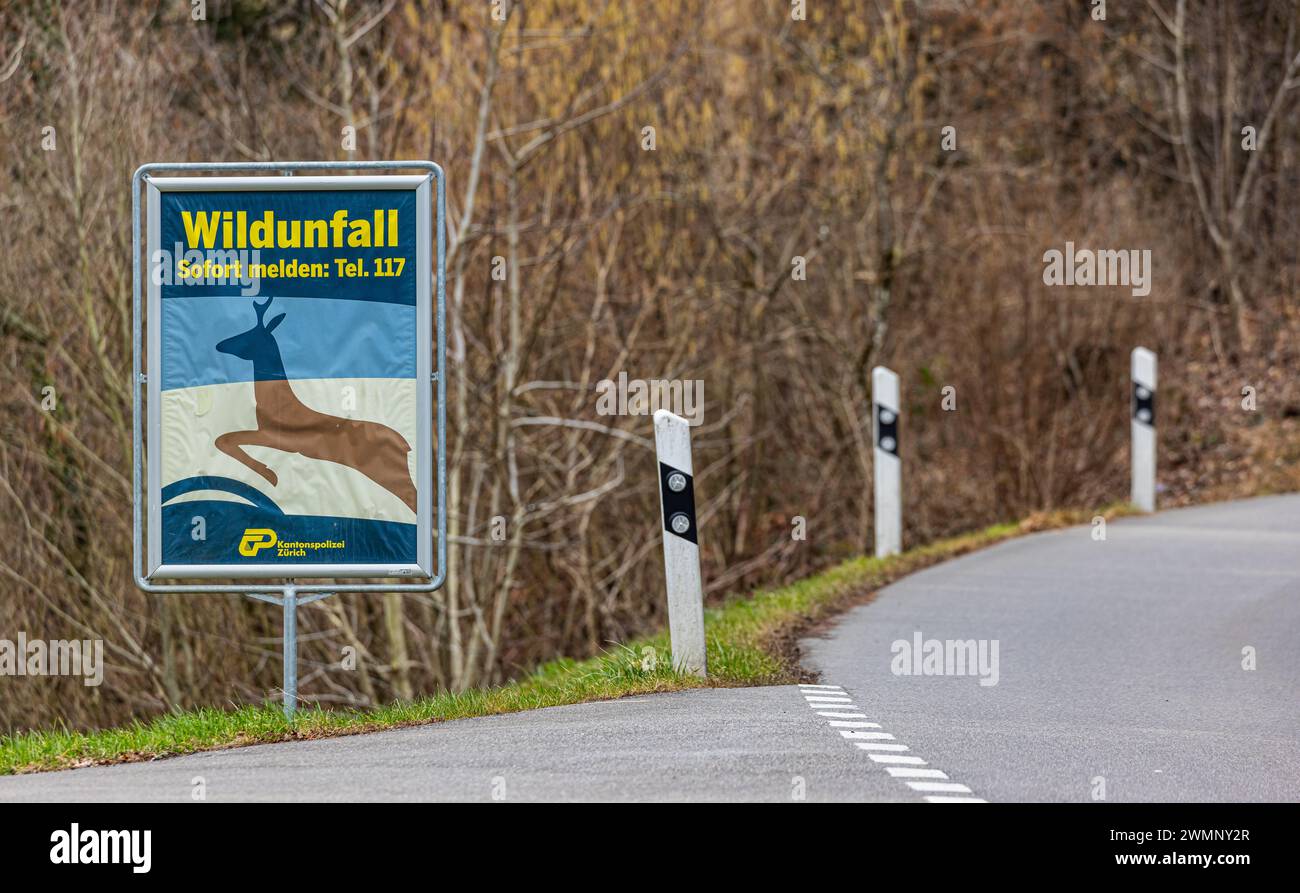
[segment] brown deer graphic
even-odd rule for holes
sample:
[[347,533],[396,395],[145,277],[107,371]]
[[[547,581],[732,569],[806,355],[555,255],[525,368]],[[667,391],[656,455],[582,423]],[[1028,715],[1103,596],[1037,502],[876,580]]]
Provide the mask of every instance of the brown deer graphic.
[[216,438],[215,447],[260,474],[275,487],[279,480],[272,469],[248,455],[241,447],[262,446],[351,467],[401,499],[412,511],[416,511],[416,488],[410,476],[407,457],[411,447],[396,430],[376,422],[352,420],[319,412],[299,401],[288,379],[273,331],[285,318],[283,311],[265,324],[264,315],[273,298],[261,303],[253,302],[258,322],[249,330],[218,342],[215,350],[253,362],[257,429],[224,433]]

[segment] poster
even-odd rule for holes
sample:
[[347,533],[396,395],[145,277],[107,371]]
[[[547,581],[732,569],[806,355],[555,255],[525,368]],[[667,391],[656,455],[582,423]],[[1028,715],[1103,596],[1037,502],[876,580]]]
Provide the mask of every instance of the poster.
[[148,183],[150,543],[150,577],[430,576],[430,208],[428,176],[367,177],[153,178]]

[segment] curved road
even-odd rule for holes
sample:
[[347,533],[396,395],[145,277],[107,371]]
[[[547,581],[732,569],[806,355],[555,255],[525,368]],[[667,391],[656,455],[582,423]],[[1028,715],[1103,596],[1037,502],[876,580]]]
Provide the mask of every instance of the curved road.
[[0,800],[189,800],[199,779],[209,800],[728,800],[1193,801],[1300,800],[1300,495],[1206,506],[1111,522],[1103,542],[1084,527],[1028,536],[919,572],[883,590],[873,602],[849,612],[823,637],[804,641],[805,665],[821,674],[816,686],[705,690],[535,711],[353,737],[250,747],[132,765],[0,778]]
[[[1300,800],[1300,498],[1288,495],[1207,506],[1111,522],[1104,541],[1095,541],[1088,527],[1024,537],[917,574],[884,591],[875,603],[851,612],[824,640],[808,643],[808,663],[888,717],[890,730],[929,761],[989,800],[1086,801],[1097,791],[1111,801]],[[981,686],[977,677],[899,676],[891,673],[892,642],[913,639],[919,630],[925,639],[998,640],[998,684]]]

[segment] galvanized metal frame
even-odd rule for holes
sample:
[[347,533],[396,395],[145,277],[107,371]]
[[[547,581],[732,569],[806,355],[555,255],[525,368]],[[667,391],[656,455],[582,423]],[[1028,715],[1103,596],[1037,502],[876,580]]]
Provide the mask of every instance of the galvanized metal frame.
[[[168,163],[152,163],[139,166],[132,176],[132,315],[133,322],[132,415],[133,461],[133,571],[137,587],[148,593],[236,593],[281,606],[284,613],[283,638],[284,653],[283,702],[286,717],[292,719],[297,702],[297,607],[339,592],[433,592],[446,581],[447,556],[446,391],[446,269],[446,178],[441,166],[429,161],[298,162]],[[296,171],[426,171],[436,184],[436,278],[434,320],[436,357],[430,374],[436,387],[436,573],[424,583],[336,583],[300,584],[291,578],[279,584],[157,584],[143,568],[148,559],[143,542],[144,528],[141,502],[144,464],[141,398],[147,384],[152,391],[160,382],[148,380],[142,368],[143,332],[141,262],[141,190],[154,173],[229,173],[258,171],[293,176]],[[417,275],[426,284],[430,275],[427,246],[417,246]],[[424,444],[420,461],[427,462],[430,443],[427,430],[428,404],[421,406],[420,437]],[[428,526],[417,526],[421,540],[417,557],[427,548]],[[311,572],[328,577],[330,565],[312,566]],[[427,351],[423,351],[417,374],[428,368]],[[149,320],[151,336],[158,328],[156,315],[152,310]],[[157,226],[157,208],[150,208],[149,226]],[[418,201],[419,214],[428,215],[429,202]],[[151,393],[148,410],[156,413],[157,397]],[[376,179],[359,176],[357,188],[367,188],[363,181]],[[157,356],[156,345],[150,345],[151,365]],[[416,315],[422,327],[429,319]]]
[[[144,465],[141,401],[146,384],[153,398],[158,381],[149,382],[143,372],[141,351],[143,346],[142,305],[144,286],[141,277],[141,235],[140,212],[141,190],[151,174],[162,172],[276,172],[366,170],[426,170],[436,183],[436,285],[434,298],[435,362],[430,374],[436,387],[436,465],[434,474],[436,491],[436,573],[423,583],[345,583],[293,584],[297,592],[430,592],[440,588],[445,581],[447,558],[446,439],[445,230],[445,176],[439,165],[426,161],[363,162],[160,163],[143,165],[134,173],[132,190],[133,272],[133,561],[136,583],[142,590],[153,593],[266,593],[283,587],[272,584],[162,584],[154,582],[152,574],[144,571],[144,529],[141,505]],[[316,565],[309,570],[314,576],[331,577],[329,565]],[[373,178],[359,177],[357,188],[374,188]],[[266,566],[266,576],[275,576],[276,566]],[[376,567],[372,576],[384,576],[382,567]],[[150,333],[157,330],[156,322],[150,319]],[[235,569],[227,576],[241,576],[241,572]],[[311,188],[307,181],[302,188]]]
[[[162,192],[231,191],[385,190],[415,192],[417,245],[413,273],[417,288],[417,474],[417,554],[415,563],[355,564],[236,564],[163,565],[161,554],[161,473],[159,461],[148,463],[147,575],[151,580],[185,578],[253,578],[432,577],[432,471],[431,284],[430,208],[429,175],[391,176],[343,177],[146,177],[147,257],[161,248],[159,210]],[[146,455],[161,456],[161,325],[148,325]],[[161,286],[150,276],[146,286],[148,298],[146,320],[161,320]]]

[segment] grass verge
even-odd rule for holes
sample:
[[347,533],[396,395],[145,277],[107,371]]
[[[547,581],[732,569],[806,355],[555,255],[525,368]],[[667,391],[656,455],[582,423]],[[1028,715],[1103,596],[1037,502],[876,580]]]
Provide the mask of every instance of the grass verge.
[[1084,523],[1098,513],[1108,518],[1128,512],[1125,506],[1116,506],[1097,512],[1060,511],[939,541],[887,559],[856,558],[789,585],[730,600],[705,612],[710,677],[707,681],[675,672],[667,659],[669,648],[667,633],[640,639],[584,661],[564,659],[548,663],[519,681],[488,689],[442,693],[418,700],[359,711],[305,709],[290,723],[276,706],[247,706],[231,710],[207,708],[175,713],[119,728],[87,732],[60,730],[26,732],[0,737],[0,776],[104,763],[148,760],[174,755],[253,744],[343,735],[641,694],[703,687],[778,684],[806,680],[798,664],[798,636],[846,607],[868,600],[882,586],[916,570],[1020,534]]

